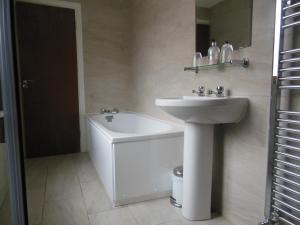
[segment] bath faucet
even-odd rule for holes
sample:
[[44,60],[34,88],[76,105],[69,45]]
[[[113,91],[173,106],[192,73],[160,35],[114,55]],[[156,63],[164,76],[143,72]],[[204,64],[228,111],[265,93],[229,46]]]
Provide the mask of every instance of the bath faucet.
[[101,108],[100,111],[101,114],[115,114],[119,113],[119,109],[116,108],[110,109]]
[[115,118],[114,117],[113,115],[107,115],[109,116],[105,116],[106,121],[109,122],[113,122],[111,121]]
[[207,95],[210,95],[214,94],[218,97],[224,97],[224,87],[222,86],[217,86],[216,91],[214,91],[210,89],[207,91]]
[[192,93],[197,94],[199,96],[205,96],[205,87],[201,86],[198,87],[198,91],[196,90],[192,90]]

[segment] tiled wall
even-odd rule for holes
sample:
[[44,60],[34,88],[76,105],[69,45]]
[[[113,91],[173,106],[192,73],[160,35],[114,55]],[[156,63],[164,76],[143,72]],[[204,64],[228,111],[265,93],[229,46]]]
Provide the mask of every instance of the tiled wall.
[[167,120],[175,120],[153,105],[156,97],[191,95],[191,90],[202,84],[210,89],[220,85],[231,90],[232,95],[249,97],[250,105],[245,119],[238,124],[222,126],[217,129],[225,132],[224,137],[218,131],[216,136],[219,148],[216,149],[216,160],[221,167],[222,175],[218,169],[214,179],[222,187],[221,192],[215,190],[214,207],[221,205],[224,216],[234,224],[252,225],[257,223],[263,218],[265,183],[267,160],[267,135],[272,61],[274,0],[254,0],[253,7],[253,15],[252,46],[241,51],[237,55],[250,57],[251,65],[248,69],[236,67],[223,70],[209,70],[201,71],[198,75],[183,71],[183,67],[190,65],[195,47],[195,4],[194,0],[88,0],[82,0],[83,19],[86,105],[88,112],[97,112],[99,107],[113,105],[121,108],[145,113]]
[[[221,203],[224,216],[234,224],[252,225],[263,219],[265,183],[267,160],[267,135],[270,93],[272,60],[274,5],[274,0],[254,0],[253,7],[253,15],[252,46],[239,52],[238,55],[250,57],[251,65],[249,69],[237,68],[228,68],[224,70],[208,70],[202,71],[197,75],[187,72],[183,72],[183,67],[191,64],[195,43],[195,11],[194,0],[144,0],[135,2],[132,12],[133,16],[132,23],[133,28],[132,45],[132,63],[133,67],[132,96],[135,111],[143,112],[160,118],[174,120],[154,105],[155,98],[171,96],[190,95],[192,89],[200,85],[213,88],[220,84],[231,91],[232,95],[249,97],[250,105],[245,119],[238,124],[222,126],[225,133],[222,143],[218,146],[225,146],[216,151],[219,160],[223,158],[223,185]],[[215,180],[221,179],[219,175]]]
[[130,101],[128,101],[128,84],[130,81],[129,37],[130,33],[129,14],[128,9],[129,1],[115,0],[81,0],[82,5],[83,25],[84,70],[85,76],[86,108],[86,112],[99,112],[100,107],[109,107],[116,106],[128,110],[130,107]]

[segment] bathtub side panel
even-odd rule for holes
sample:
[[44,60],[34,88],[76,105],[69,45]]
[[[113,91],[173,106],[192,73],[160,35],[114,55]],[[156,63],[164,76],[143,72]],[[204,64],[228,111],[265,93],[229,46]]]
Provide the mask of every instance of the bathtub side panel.
[[114,197],[113,194],[113,172],[112,145],[110,141],[100,132],[98,128],[89,122],[87,122],[87,146],[90,157],[96,169],[101,181],[103,184],[112,202]]
[[117,205],[125,204],[167,196],[171,193],[171,189],[172,183],[171,179],[172,169],[178,165],[182,165],[183,157],[183,136],[173,137],[134,142],[120,143],[113,144],[113,149],[115,161],[115,200]]

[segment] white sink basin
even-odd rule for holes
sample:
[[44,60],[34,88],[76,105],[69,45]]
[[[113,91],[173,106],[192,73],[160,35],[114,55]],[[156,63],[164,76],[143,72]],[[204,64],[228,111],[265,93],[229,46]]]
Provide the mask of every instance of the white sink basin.
[[205,124],[209,124],[232,123],[239,122],[243,117],[246,112],[248,103],[248,99],[243,97],[209,97],[187,96],[175,98],[162,98],[156,99],[156,105],[166,112],[175,117],[182,120],[188,122]]
[[208,97],[184,96],[176,98],[162,98],[156,99],[156,105],[169,114],[177,118],[185,121],[184,148],[184,160],[183,165],[184,169],[183,182],[183,194],[182,213],[184,217],[190,220],[206,220],[211,218],[211,197],[212,175],[214,132],[214,124],[231,123],[239,122],[245,114],[248,106],[248,99],[243,97]]

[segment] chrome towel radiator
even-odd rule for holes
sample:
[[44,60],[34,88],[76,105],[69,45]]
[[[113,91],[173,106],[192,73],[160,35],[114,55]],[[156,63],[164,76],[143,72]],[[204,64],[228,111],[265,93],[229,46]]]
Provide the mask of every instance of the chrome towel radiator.
[[276,12],[275,27],[274,48],[272,82],[272,93],[270,114],[269,145],[269,160],[265,215],[267,219],[260,224],[277,224],[300,225],[300,65],[300,32],[297,36],[297,28],[300,31],[300,0],[276,0]]

